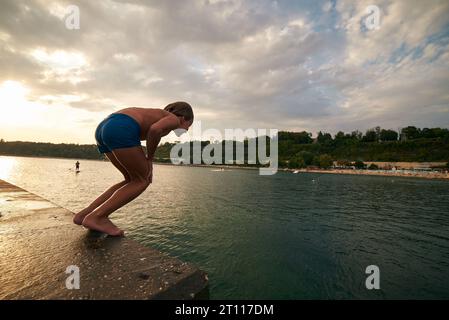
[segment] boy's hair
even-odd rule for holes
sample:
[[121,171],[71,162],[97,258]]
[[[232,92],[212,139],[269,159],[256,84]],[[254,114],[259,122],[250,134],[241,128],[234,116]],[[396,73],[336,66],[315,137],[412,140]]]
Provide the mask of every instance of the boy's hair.
[[170,103],[163,109],[177,116],[182,116],[188,121],[193,121],[194,117],[192,108],[188,103],[180,101],[172,103]]

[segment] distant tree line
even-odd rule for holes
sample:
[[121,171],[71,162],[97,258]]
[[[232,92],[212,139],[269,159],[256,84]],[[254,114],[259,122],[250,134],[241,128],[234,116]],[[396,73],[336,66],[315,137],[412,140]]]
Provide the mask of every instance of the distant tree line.
[[5,142],[2,138],[0,141],[0,155],[28,156],[39,157],[73,158],[76,159],[90,159],[101,160],[105,158],[98,151],[96,145],[64,144],[66,143],[59,144],[35,142],[27,142],[17,141]]
[[[333,137],[330,133],[318,132],[316,139],[312,139],[312,134],[308,132],[279,132],[279,158],[281,167],[299,168],[308,166],[329,167],[333,161],[352,162],[355,167],[363,168],[363,161],[401,161],[406,162],[443,161],[447,162],[449,158],[449,129],[427,128],[421,129],[413,126],[409,126],[398,131],[377,127],[367,130],[364,134],[357,130],[347,133],[340,131]],[[370,167],[375,170],[375,165]]]
[[[326,168],[332,166],[334,161],[351,162],[358,168],[365,168],[364,161],[412,161],[416,162],[431,161],[449,161],[449,130],[440,128],[417,128],[413,126],[408,126],[398,131],[377,127],[367,130],[364,134],[357,130],[347,133],[341,131],[334,135],[320,131],[314,139],[310,132],[295,132],[279,131],[278,136],[279,167],[300,168],[311,166]],[[106,157],[98,152],[96,145],[59,144],[14,141],[8,142],[0,139],[0,155],[73,158],[80,159],[95,159],[102,160]],[[227,141],[232,144],[235,158],[237,148],[243,148],[245,161],[243,165],[252,165],[257,166],[257,164],[248,164],[248,144],[254,142],[258,146],[258,139],[266,138],[268,151],[270,140],[266,137],[256,137],[258,138],[247,139],[242,142],[236,141]],[[155,154],[155,160],[162,162],[170,162],[170,150],[176,144],[167,142],[158,147]],[[224,153],[226,141],[215,142],[222,145],[222,163],[224,163]],[[190,162],[193,162],[193,142],[185,142],[190,144]],[[206,141],[200,141],[201,151],[212,142]],[[367,169],[376,169],[374,165]]]

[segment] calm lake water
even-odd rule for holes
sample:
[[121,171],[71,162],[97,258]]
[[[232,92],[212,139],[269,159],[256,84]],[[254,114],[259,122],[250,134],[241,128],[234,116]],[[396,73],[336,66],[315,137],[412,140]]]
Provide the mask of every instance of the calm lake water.
[[[259,176],[255,170],[229,170],[222,172],[207,168],[155,165],[153,183],[141,196],[112,215],[112,220],[127,231],[127,236],[139,242],[198,265],[209,274],[211,299],[348,299],[449,298],[449,182],[406,178],[385,177],[279,173],[273,176]],[[73,171],[75,160],[0,156],[0,178],[46,198],[72,211],[80,210],[111,185],[121,180],[119,172],[109,162],[81,160],[81,173],[77,175]],[[380,268],[380,290],[367,290],[365,286],[365,268],[374,264]]]

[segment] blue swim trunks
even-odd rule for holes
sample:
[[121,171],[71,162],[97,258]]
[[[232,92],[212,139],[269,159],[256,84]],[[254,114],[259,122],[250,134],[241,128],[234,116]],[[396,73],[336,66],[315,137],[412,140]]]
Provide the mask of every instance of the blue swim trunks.
[[137,146],[141,146],[140,137],[140,127],[136,120],[126,114],[114,113],[104,119],[98,126],[95,132],[95,137],[99,152],[102,153],[110,152],[115,149],[132,147]]

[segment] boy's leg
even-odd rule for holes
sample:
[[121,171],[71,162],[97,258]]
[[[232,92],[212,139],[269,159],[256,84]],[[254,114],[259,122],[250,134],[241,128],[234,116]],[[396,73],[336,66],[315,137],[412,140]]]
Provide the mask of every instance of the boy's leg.
[[74,215],[73,222],[76,224],[81,225],[84,218],[96,208],[107,200],[115,191],[123,186],[127,183],[127,181],[123,181],[121,182],[116,184],[112,186],[105,191],[88,206]]
[[73,220],[75,224],[81,225],[84,217],[90,213],[96,208],[107,200],[115,191],[123,186],[130,181],[129,175],[126,170],[115,157],[112,152],[107,152],[109,153],[105,153],[108,158],[111,162],[124,176],[125,180],[112,186],[105,191],[90,204],[89,206],[75,214]]
[[139,195],[146,189],[149,184],[147,177],[149,168],[147,160],[141,146],[136,147],[126,148],[113,150],[113,153],[116,158],[129,174],[130,181],[120,188],[115,191],[108,199],[96,208],[89,214],[85,218],[82,223],[85,227],[107,233],[111,235],[118,235],[122,234],[122,231],[115,227],[107,217],[113,212],[137,197]]

